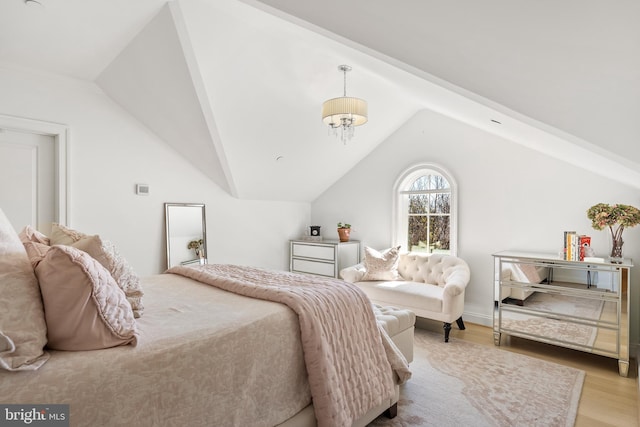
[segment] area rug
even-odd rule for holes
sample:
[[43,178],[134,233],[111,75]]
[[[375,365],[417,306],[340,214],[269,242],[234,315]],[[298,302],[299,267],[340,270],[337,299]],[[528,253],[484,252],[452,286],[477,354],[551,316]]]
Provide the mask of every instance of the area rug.
[[[597,328],[591,326],[569,323],[563,321],[538,317],[520,313],[503,311],[503,321],[502,325],[504,329],[511,329],[533,335],[552,337],[555,339],[580,345],[592,347],[597,335]],[[600,319],[605,301],[580,298],[536,292],[524,301],[524,307],[544,311],[574,316],[596,320]]]
[[479,345],[452,338],[448,344],[443,342],[442,335],[416,328],[415,336],[414,359],[410,366],[414,376],[401,387],[397,416],[391,420],[382,416],[372,422],[370,426],[404,427],[415,426],[477,426],[552,426],[565,427],[574,425],[585,375],[583,371],[503,350],[497,347]]

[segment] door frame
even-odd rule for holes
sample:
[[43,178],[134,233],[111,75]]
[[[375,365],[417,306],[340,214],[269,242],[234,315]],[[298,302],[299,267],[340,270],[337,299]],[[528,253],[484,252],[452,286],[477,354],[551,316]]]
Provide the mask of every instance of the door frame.
[[69,126],[62,124],[0,114],[0,129],[16,131],[25,131],[43,135],[52,136],[54,143],[55,171],[55,190],[57,194],[55,200],[55,221],[64,225],[68,225],[69,219],[69,182],[68,178],[69,158]]

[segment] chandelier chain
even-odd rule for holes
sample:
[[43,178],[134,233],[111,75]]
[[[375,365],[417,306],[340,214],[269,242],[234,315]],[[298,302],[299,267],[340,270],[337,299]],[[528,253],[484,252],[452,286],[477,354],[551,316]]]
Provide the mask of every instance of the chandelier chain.
[[347,95],[347,76],[346,78],[347,69],[345,68],[343,68],[343,77],[344,87],[343,96],[346,97]]

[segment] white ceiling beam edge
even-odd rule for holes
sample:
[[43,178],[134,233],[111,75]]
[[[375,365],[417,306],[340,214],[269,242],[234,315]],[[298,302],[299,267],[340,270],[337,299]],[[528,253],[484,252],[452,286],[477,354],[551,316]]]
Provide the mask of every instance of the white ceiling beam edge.
[[215,120],[209,99],[193,48],[184,18],[178,2],[172,0],[169,5],[173,20],[182,49],[187,67],[191,76],[195,92],[200,104],[206,125],[211,136],[211,140],[217,154],[219,163],[227,182],[230,194],[235,197],[239,197],[238,191],[229,165]]

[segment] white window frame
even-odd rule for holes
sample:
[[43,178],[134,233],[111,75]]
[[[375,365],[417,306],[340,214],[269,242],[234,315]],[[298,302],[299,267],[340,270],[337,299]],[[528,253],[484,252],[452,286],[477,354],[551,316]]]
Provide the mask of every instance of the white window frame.
[[421,163],[410,167],[401,173],[394,184],[393,188],[392,217],[392,246],[402,245],[401,250],[407,251],[411,249],[405,247],[408,240],[408,207],[402,201],[404,197],[403,192],[409,189],[412,183],[421,176],[432,174],[437,174],[443,176],[448,182],[450,186],[450,194],[451,198],[450,205],[450,251],[451,255],[457,256],[457,231],[458,227],[457,184],[452,174],[442,167],[436,164],[428,163]]

